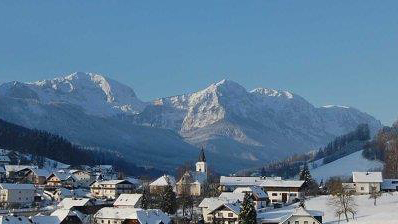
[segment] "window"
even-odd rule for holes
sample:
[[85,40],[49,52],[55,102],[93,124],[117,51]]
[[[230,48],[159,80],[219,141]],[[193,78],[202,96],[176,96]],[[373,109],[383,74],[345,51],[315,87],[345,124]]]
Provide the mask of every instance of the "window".
[[233,217],[233,213],[228,213],[228,217]]
[[290,196],[297,196],[297,194],[295,193],[290,193]]
[[279,194],[275,193],[272,193],[272,196],[277,196]]
[[299,221],[295,221],[295,224],[299,224]]
[[361,187],[361,190],[364,190],[364,187]]
[[304,224],[308,224],[308,221],[304,221]]

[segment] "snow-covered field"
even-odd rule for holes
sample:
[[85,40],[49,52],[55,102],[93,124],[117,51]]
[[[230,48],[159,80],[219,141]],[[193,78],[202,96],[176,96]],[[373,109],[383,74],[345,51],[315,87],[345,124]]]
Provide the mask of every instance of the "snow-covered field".
[[311,174],[318,182],[323,179],[325,182],[329,178],[333,176],[352,176],[352,171],[363,171],[365,172],[371,170],[381,169],[383,165],[380,161],[373,161],[365,159],[362,155],[362,150],[351,154],[332,162],[316,168],[310,170]]
[[[357,205],[357,211],[356,220],[350,220],[349,223],[358,224],[398,224],[398,192],[394,192],[393,194],[385,193],[379,198],[377,202],[377,206],[373,206],[373,200],[369,199],[369,195],[363,195],[355,196],[355,200]],[[333,208],[328,205],[328,200],[329,196],[321,196],[308,200],[306,203],[306,209],[320,210],[324,212],[323,223],[328,224],[334,223],[338,223],[338,218],[334,216],[334,212]],[[340,223],[347,223],[342,220]],[[340,217],[343,219],[345,217]]]

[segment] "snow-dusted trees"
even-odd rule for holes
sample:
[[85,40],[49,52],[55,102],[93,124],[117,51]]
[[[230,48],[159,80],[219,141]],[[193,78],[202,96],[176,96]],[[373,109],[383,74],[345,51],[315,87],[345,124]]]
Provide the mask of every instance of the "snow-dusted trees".
[[168,185],[162,193],[161,195],[160,208],[163,212],[170,214],[174,214],[176,213],[177,205],[176,199],[176,195],[173,190],[173,187],[170,185]]
[[333,188],[331,191],[331,195],[328,202],[329,206],[333,207],[335,212],[335,214],[339,219],[339,223],[342,214],[345,218],[348,223],[349,221],[349,215],[351,215],[353,219],[354,219],[357,212],[356,209],[357,206],[353,197],[353,192],[349,190],[344,188],[341,183],[336,182],[333,184]]
[[381,198],[381,192],[379,191],[378,190],[376,187],[371,187],[369,197],[369,199],[373,199],[374,201],[374,206],[378,205],[377,204],[377,200],[380,196]]
[[239,223],[242,224],[256,224],[257,222],[257,215],[253,200],[250,194],[248,193],[246,193],[246,194],[243,201],[241,205],[241,210],[239,216]]
[[141,207],[141,208],[146,209],[148,209],[150,207],[150,203],[151,199],[149,192],[149,188],[148,190],[145,186],[142,192]]
[[386,148],[385,156],[385,160],[384,173],[384,177],[395,179],[398,178],[398,139],[396,139],[388,141]]
[[304,180],[303,188],[305,192],[305,195],[316,195],[318,192],[318,186],[316,182],[312,177],[307,163],[305,163],[302,169],[299,174],[299,178],[300,180]]

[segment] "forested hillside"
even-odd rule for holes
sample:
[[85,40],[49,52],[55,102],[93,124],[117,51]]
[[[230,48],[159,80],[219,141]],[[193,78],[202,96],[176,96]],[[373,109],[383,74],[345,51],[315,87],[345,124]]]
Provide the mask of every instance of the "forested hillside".
[[12,150],[24,153],[28,153],[37,156],[41,156],[67,164],[72,165],[89,165],[108,164],[112,165],[117,169],[131,175],[156,175],[160,174],[160,171],[138,167],[132,163],[125,160],[121,155],[108,151],[83,148],[77,145],[75,145],[60,136],[43,131],[30,129],[10,123],[0,119],[0,147],[8,150]]
[[370,133],[369,128],[367,124],[360,124],[355,130],[344,135],[339,136],[329,143],[325,147],[315,151],[309,153],[301,154],[294,155],[284,160],[271,163],[263,167],[258,170],[258,174],[262,176],[269,176],[273,175],[280,176],[285,178],[289,178],[294,176],[298,174],[300,170],[300,167],[304,165],[305,163],[309,163],[311,167],[318,166],[330,163],[345,156],[355,152],[363,149],[367,144],[370,139]]

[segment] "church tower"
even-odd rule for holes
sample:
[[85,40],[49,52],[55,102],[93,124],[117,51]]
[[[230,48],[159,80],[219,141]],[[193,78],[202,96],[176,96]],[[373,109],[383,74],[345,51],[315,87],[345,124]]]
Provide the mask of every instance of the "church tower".
[[196,171],[198,172],[202,172],[207,174],[207,166],[206,159],[203,147],[202,146],[201,153],[200,151],[198,162],[196,164]]

